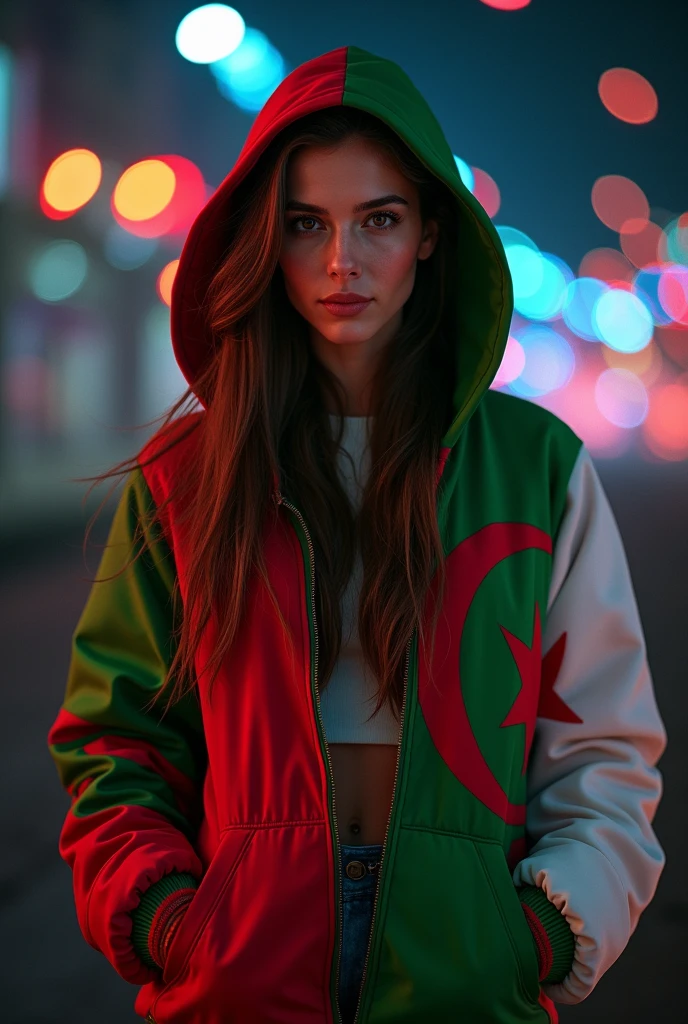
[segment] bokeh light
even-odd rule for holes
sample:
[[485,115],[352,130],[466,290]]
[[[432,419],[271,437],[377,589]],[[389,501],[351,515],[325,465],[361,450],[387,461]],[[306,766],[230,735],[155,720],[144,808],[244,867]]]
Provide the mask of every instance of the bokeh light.
[[605,71],[599,79],[598,91],[603,104],[612,115],[623,121],[633,124],[644,124],[654,119],[658,110],[658,100],[654,88],[646,78],[637,72],[627,68],[617,67]]
[[621,282],[631,283],[637,270],[624,254],[616,250],[606,247],[599,247],[588,252],[582,259],[578,269],[578,276],[596,278],[611,285]]
[[176,274],[179,263],[179,258],[168,263],[162,270],[158,276],[156,285],[158,294],[160,298],[167,306],[171,306],[172,291],[172,287]]
[[455,154],[453,154],[456,165],[463,183],[468,190],[473,192],[474,188],[474,174],[472,169],[468,163]]
[[657,288],[657,299],[662,308],[671,320],[679,323],[688,325],[688,267],[680,265],[662,265]]
[[153,238],[165,235],[180,235],[186,233],[206,200],[206,188],[202,174],[192,161],[177,155],[165,155],[138,162],[127,169],[121,176],[113,192],[112,203],[113,216],[119,225],[139,237]]
[[262,32],[253,28],[247,28],[241,43],[230,55],[212,63],[209,68],[216,79],[220,93],[241,108],[249,112],[258,112],[286,75],[286,67],[283,57]]
[[509,384],[519,376],[523,370],[525,365],[525,353],[522,346],[519,341],[510,334],[507,340],[507,343],[501,363],[490,387],[496,389]]
[[643,439],[649,450],[661,458],[671,461],[678,461],[688,457],[688,386],[681,382],[676,382],[654,389],[650,396],[650,404],[648,414],[643,425]]
[[498,10],[507,11],[513,11],[521,9],[529,5],[532,0],[480,0],[487,6]]
[[535,242],[524,232],[509,225],[495,225],[496,230],[499,235],[505,250],[511,246],[524,246],[532,249],[535,253],[539,253],[539,248]]
[[105,258],[113,267],[123,270],[131,270],[136,269],[144,265],[158,248],[159,242],[154,238],[143,238],[132,234],[115,222],[110,224],[105,234],[103,245]]
[[591,199],[594,210],[599,219],[608,227],[620,233],[625,222],[634,219],[644,221],[649,218],[649,203],[642,189],[630,179],[620,175],[606,175],[597,179],[592,187]]
[[116,212],[126,221],[142,221],[151,219],[162,211],[170,202],[175,191],[176,181],[174,173],[167,163],[159,159],[147,159],[130,166],[121,176],[115,187],[113,194],[113,205]]
[[666,225],[659,243],[658,250],[659,259],[665,262],[673,262],[688,265],[688,212],[683,214]]
[[514,329],[513,334],[522,347],[525,355],[525,364],[520,375],[510,383],[511,389],[519,395],[526,398],[533,398],[563,387],[570,381],[575,369],[575,357],[572,349],[567,340],[550,327],[533,324],[527,324]]
[[29,284],[34,296],[45,302],[59,302],[75,294],[85,282],[88,270],[88,257],[83,247],[74,240],[58,240],[50,243],[34,254],[29,262],[28,269]]
[[180,23],[176,31],[175,42],[179,53],[192,63],[208,64],[228,56],[241,44],[245,31],[244,18],[234,9],[226,5],[214,3],[196,8],[187,14]]
[[649,220],[644,221],[638,218],[632,218],[624,223],[620,232],[620,243],[623,253],[636,268],[641,268],[656,262],[658,258],[659,246],[663,233],[661,227]]
[[[575,278],[573,272],[563,260],[551,253],[539,253],[535,256],[540,266],[539,283],[536,289],[527,295],[515,296],[515,309],[523,316],[533,320],[552,320],[561,316],[568,285]],[[532,250],[522,247],[523,251],[532,253]]]
[[632,291],[642,301],[649,311],[654,325],[665,325],[671,322],[672,318],[663,307],[659,298],[659,286],[664,269],[664,265],[655,263],[647,266],[636,274],[633,283]]
[[601,373],[595,385],[595,401],[602,414],[612,423],[626,430],[639,426],[647,416],[649,401],[646,388],[641,380],[629,370],[617,368],[605,370]]
[[501,203],[501,198],[499,189],[493,178],[486,171],[472,165],[471,169],[473,174],[474,180],[473,194],[485,210],[490,218],[494,218],[499,210]]
[[675,364],[683,369],[688,369],[688,327],[673,323],[666,326],[655,327],[654,338],[662,350]]
[[87,203],[96,194],[102,179],[102,169],[101,162],[97,155],[88,149],[79,148],[64,152],[52,162],[44,177],[40,193],[41,208],[45,214],[53,219],[62,219],[73,214]]
[[577,335],[587,341],[595,341],[600,340],[593,318],[593,311],[599,298],[610,289],[605,283],[594,278],[581,277],[573,280],[567,287],[562,313],[565,324]]
[[515,304],[518,310],[519,300],[528,298],[536,293],[541,287],[544,275],[543,264],[540,253],[525,245],[506,245],[505,251],[513,284]]
[[596,329],[597,337],[611,347],[623,352],[635,352],[645,347],[652,338],[653,324],[650,311],[637,295],[632,292],[611,287],[597,299],[592,312],[592,322]]

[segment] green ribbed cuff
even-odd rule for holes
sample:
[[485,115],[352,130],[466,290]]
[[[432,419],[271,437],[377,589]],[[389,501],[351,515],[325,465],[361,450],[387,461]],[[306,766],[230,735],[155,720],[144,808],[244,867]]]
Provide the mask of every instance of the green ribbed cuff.
[[553,953],[553,963],[548,975],[543,979],[543,983],[561,983],[570,971],[574,961],[575,945],[575,937],[565,917],[548,898],[540,887],[526,885],[516,889],[521,902],[527,904],[539,919],[547,935]]
[[137,954],[146,965],[153,968],[158,968],[149,951],[148,942],[151,926],[156,912],[161,904],[168,896],[181,889],[198,887],[198,881],[193,875],[186,873],[171,873],[158,880],[145,890],[138,905],[131,913],[133,924],[131,936],[132,943]]

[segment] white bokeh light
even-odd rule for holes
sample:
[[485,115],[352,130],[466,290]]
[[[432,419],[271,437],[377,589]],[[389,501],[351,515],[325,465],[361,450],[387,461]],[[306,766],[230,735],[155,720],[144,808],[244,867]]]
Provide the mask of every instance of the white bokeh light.
[[192,63],[208,64],[226,57],[239,47],[245,34],[245,23],[241,15],[233,8],[223,4],[207,4],[193,10],[183,18],[178,27],[175,37],[175,43],[180,54]]

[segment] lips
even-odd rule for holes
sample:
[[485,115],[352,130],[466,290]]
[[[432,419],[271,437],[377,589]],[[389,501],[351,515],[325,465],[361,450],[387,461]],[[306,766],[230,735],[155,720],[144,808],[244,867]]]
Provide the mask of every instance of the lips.
[[352,292],[340,292],[336,293],[332,293],[322,300],[325,303],[330,303],[342,304],[348,302],[352,302],[356,303],[370,301],[370,297],[364,296],[358,293]]
[[336,316],[354,316],[366,309],[373,299],[367,299],[362,301],[353,301],[339,302],[322,300],[324,307],[332,314]]

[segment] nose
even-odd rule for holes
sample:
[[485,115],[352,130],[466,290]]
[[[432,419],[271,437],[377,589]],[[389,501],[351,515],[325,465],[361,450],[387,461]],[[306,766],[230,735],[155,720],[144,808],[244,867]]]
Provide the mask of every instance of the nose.
[[361,268],[355,240],[351,232],[345,229],[340,229],[333,232],[327,251],[327,268],[328,276],[343,278],[356,277],[360,276]]

